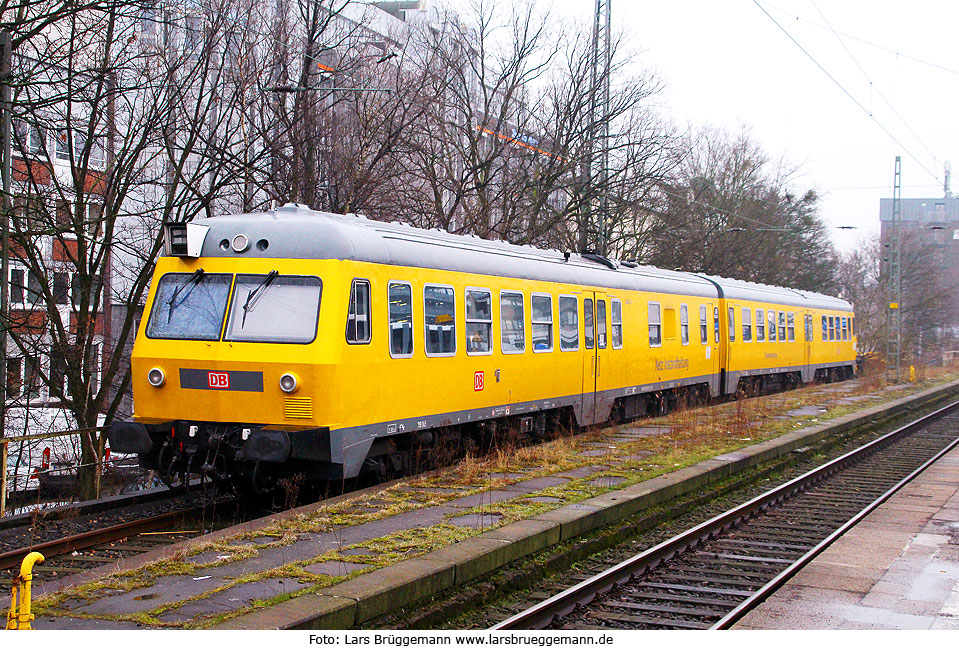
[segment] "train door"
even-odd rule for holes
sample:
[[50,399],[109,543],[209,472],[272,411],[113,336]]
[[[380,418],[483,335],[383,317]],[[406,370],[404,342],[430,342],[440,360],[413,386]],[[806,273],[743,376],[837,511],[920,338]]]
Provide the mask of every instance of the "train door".
[[705,318],[707,324],[706,341],[706,354],[711,363],[708,367],[712,378],[710,382],[711,394],[715,397],[721,394],[721,373],[722,369],[720,344],[719,309],[717,302],[706,303],[707,312]]
[[802,370],[801,374],[803,383],[808,383],[812,381],[814,375],[814,371],[811,366],[811,344],[813,340],[813,328],[814,324],[812,314],[808,311],[804,313],[804,342],[803,351]]
[[609,373],[607,352],[610,344],[610,307],[608,298],[601,292],[585,292],[583,303],[584,343],[584,371],[582,413],[585,423],[591,424],[607,420],[612,403],[612,398],[604,398],[603,385],[604,374]]

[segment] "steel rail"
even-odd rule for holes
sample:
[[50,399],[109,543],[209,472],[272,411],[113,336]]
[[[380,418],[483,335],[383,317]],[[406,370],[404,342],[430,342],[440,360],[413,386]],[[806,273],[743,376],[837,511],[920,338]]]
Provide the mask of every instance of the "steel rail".
[[194,506],[90,531],[76,534],[45,542],[39,542],[33,545],[0,553],[0,571],[16,567],[25,555],[33,551],[38,551],[50,556],[60,555],[114,541],[147,531],[158,526],[202,513],[204,506]]
[[[619,585],[704,542],[756,514],[780,503],[822,480],[840,471],[959,408],[958,401],[943,407],[746,502],[649,549],[570,588],[494,626],[489,630],[526,630],[544,628],[556,617],[565,615]],[[713,628],[728,627],[779,587],[837,538],[911,479],[959,443],[957,438],[933,457],[856,515],[839,529],[817,545],[717,623]]]

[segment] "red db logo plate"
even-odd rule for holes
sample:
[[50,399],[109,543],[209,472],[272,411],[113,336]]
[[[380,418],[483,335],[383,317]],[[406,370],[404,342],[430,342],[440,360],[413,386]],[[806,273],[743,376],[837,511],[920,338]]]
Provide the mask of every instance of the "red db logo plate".
[[474,373],[474,391],[482,391],[484,388],[484,371],[479,371]]
[[208,384],[210,389],[229,389],[230,381],[229,381],[229,372],[208,372]]

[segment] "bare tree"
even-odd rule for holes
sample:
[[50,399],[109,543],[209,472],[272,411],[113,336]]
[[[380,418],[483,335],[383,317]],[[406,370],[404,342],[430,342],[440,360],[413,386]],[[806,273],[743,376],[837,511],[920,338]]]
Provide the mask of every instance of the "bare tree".
[[[48,389],[46,397],[23,392],[20,399],[28,403],[40,398],[67,411],[77,428],[91,428],[118,415],[131,376],[126,356],[149,284],[154,260],[161,248],[161,221],[187,220],[198,214],[208,214],[215,198],[241,185],[247,161],[236,155],[244,145],[237,125],[246,87],[230,81],[224,61],[230,53],[232,26],[221,4],[208,14],[146,16],[136,5],[112,5],[67,16],[52,29],[30,30],[35,36],[19,45],[14,67],[15,167],[16,196],[12,224],[15,262],[13,298],[20,308],[12,313],[11,338],[24,360],[32,360],[29,374]],[[100,438],[95,432],[83,433],[79,480],[81,497],[92,496]]]

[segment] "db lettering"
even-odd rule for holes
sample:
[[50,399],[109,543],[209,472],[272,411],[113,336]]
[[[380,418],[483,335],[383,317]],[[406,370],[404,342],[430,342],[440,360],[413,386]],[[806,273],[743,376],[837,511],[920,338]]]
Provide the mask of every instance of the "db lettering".
[[484,372],[480,371],[474,373],[474,391],[482,391],[484,388]]
[[229,389],[229,374],[225,372],[210,372],[208,375],[208,384],[211,389]]

